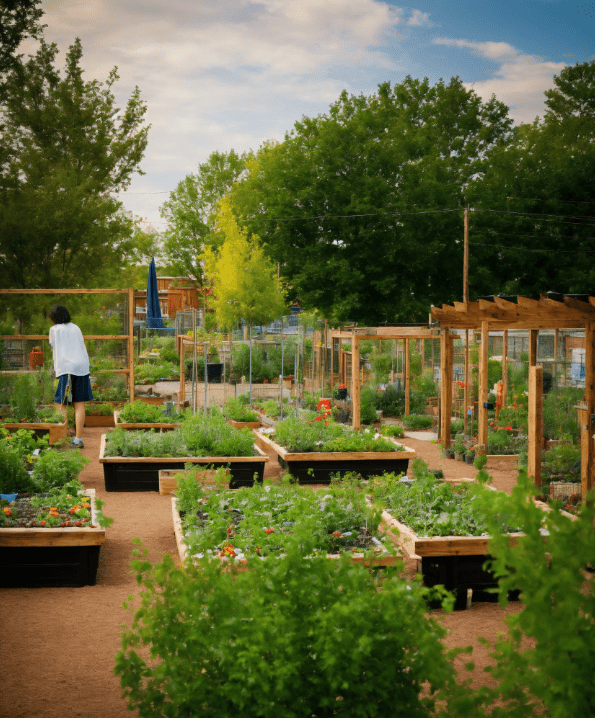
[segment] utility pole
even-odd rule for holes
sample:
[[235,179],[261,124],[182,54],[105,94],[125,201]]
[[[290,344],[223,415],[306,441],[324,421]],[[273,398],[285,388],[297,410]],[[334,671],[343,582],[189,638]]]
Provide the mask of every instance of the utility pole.
[[467,307],[469,300],[469,207],[467,203],[464,212],[464,268],[463,266],[464,274],[463,301]]

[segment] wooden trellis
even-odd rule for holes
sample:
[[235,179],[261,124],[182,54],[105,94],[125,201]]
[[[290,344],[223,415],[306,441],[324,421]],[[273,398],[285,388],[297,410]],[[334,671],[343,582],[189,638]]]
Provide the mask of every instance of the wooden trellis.
[[[541,481],[541,450],[543,439],[542,400],[542,367],[537,366],[537,339],[539,330],[564,329],[585,330],[585,405],[579,413],[581,440],[581,486],[583,494],[593,486],[594,443],[592,439],[595,422],[595,296],[547,294],[536,299],[519,296],[506,298],[495,296],[468,303],[461,302],[431,308],[432,319],[441,325],[441,377],[452,376],[452,352],[451,329],[469,329],[481,332],[481,342],[479,364],[478,444],[486,447],[488,432],[488,339],[490,330],[506,332],[510,329],[529,330],[529,403],[528,432],[529,456],[528,471],[538,485]],[[450,423],[452,411],[452,381],[441,381],[441,433],[446,449],[450,444]]]
[[[134,310],[134,288],[127,289],[0,289],[0,295],[44,295],[79,294],[125,294],[128,298],[128,333],[121,335],[84,335],[85,340],[121,340],[127,342],[128,356],[128,369],[112,370],[117,373],[128,375],[129,379],[129,400],[134,402],[134,337],[133,332]],[[42,341],[47,340],[48,335],[4,335],[3,339],[12,341],[25,340]]]

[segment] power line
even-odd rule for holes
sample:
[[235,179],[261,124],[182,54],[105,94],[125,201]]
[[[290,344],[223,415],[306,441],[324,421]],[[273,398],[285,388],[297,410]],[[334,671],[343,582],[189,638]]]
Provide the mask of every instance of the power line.
[[513,247],[504,245],[488,244],[480,242],[475,242],[470,240],[470,244],[486,247],[512,250],[516,251],[535,252],[545,252],[549,254],[560,253],[583,254],[595,254],[595,250],[555,250],[544,248],[537,249],[533,248],[528,248],[516,246]]

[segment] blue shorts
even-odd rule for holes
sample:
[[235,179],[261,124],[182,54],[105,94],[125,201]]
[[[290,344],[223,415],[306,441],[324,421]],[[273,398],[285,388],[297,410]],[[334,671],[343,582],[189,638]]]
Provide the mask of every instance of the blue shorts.
[[90,375],[80,376],[70,375],[66,374],[59,377],[58,384],[54,399],[54,403],[64,403],[64,393],[70,377],[70,393],[67,401],[72,403],[79,402],[89,401],[93,399],[90,380]]

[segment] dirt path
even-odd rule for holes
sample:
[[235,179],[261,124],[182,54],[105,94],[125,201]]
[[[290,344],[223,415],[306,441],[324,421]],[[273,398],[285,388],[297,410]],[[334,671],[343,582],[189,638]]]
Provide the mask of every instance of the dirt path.
[[[176,548],[171,519],[170,498],[156,493],[105,493],[102,467],[97,460],[102,429],[85,429],[83,454],[92,460],[80,477],[84,486],[95,489],[99,498],[105,501],[104,513],[114,519],[101,553],[97,585],[83,588],[19,589],[0,589],[0,716],[14,718],[120,718],[137,715],[128,711],[122,698],[118,678],[113,674],[114,655],[120,648],[120,625],[130,623],[130,616],[121,603],[137,591],[136,581],[129,571],[133,537],[138,537],[149,550],[149,559],[156,561],[165,553],[175,554]],[[451,632],[445,642],[448,647],[473,644],[476,667],[472,677],[476,684],[487,683],[483,670],[488,661],[487,651],[476,640],[479,635],[493,640],[503,628],[504,613],[498,604],[475,603],[470,610],[445,616],[443,620]],[[407,439],[403,442],[412,448],[433,468],[442,468],[447,478],[462,476],[473,477],[477,470],[463,463],[441,458],[440,446],[418,439]],[[495,487],[508,492],[514,484],[517,472],[505,465],[491,471]],[[272,453],[264,476],[279,476],[280,468]],[[520,604],[510,604],[508,611],[520,611]]]

